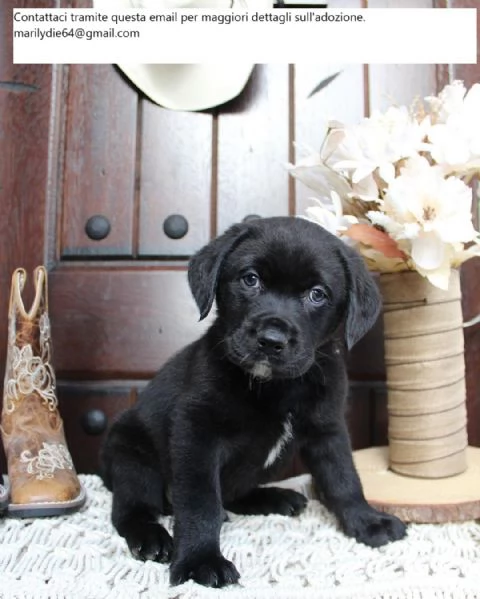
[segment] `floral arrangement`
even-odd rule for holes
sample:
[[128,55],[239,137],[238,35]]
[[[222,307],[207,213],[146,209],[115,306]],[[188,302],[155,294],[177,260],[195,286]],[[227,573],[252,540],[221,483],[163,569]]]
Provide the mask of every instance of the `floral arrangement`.
[[330,121],[320,152],[308,156],[289,168],[291,174],[316,192],[315,205],[307,209],[307,216],[358,249],[371,270],[386,272],[416,270],[437,287],[447,289],[451,268],[480,253],[480,237],[472,223],[472,191],[468,184],[474,175],[480,173],[480,84],[475,84],[468,92],[460,80],[446,86],[437,96],[430,96],[414,103],[411,108],[392,106],[383,113],[377,112],[354,126]]

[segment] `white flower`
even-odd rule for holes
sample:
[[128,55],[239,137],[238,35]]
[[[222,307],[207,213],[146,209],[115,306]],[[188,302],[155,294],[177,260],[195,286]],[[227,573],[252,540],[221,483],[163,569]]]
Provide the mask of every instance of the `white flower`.
[[442,170],[439,166],[431,166],[425,158],[418,156],[407,160],[400,174],[389,186],[383,205],[385,216],[381,217],[370,212],[368,215],[372,222],[382,225],[393,238],[410,240],[410,256],[417,270],[443,288],[447,284],[455,245],[473,241],[477,235],[471,221],[472,192],[468,186],[456,177],[444,178]]
[[451,269],[454,253],[454,247],[450,244],[438,244],[438,240],[433,233],[422,233],[418,239],[418,244],[412,244],[412,259],[415,265],[415,269],[422,275],[426,277],[432,284],[444,290],[448,290]]
[[379,202],[379,191],[378,186],[373,175],[371,174],[366,177],[362,179],[357,183],[352,183],[351,191],[348,195],[349,198],[357,198],[363,201],[372,202]]
[[446,86],[439,96],[439,102],[430,101],[435,111],[436,122],[428,132],[429,150],[436,163],[445,167],[445,173],[453,173],[465,174],[480,168],[480,84],[474,84],[467,94],[465,88],[461,82],[456,82],[450,86]]
[[446,85],[440,93],[436,96],[429,96],[425,97],[426,104],[429,104],[431,113],[433,114],[435,123],[445,123],[450,115],[461,112],[463,108],[463,101],[466,93],[466,89],[462,81],[456,80],[450,84]]
[[358,219],[352,215],[343,215],[342,203],[340,197],[335,191],[331,191],[330,201],[321,200],[312,198],[318,205],[306,208],[307,218],[312,221],[320,225],[334,235],[339,236],[349,228],[353,224],[358,223]]
[[345,177],[323,163],[319,153],[312,153],[298,161],[295,165],[290,164],[288,167],[290,174],[322,197],[329,197],[331,189],[335,190],[341,197],[345,196],[352,191],[351,187]]
[[372,224],[377,226],[389,233],[395,240],[403,236],[402,234],[406,225],[395,221],[393,217],[387,214],[382,210],[378,210],[376,211],[368,211],[366,214],[367,217]]
[[358,183],[378,169],[379,176],[388,184],[395,176],[395,168],[394,163],[403,158],[408,158],[424,148],[424,139],[429,123],[428,118],[420,123],[410,115],[405,107],[390,107],[386,113],[375,112],[370,118],[363,119],[360,124],[353,126],[343,126],[337,123],[330,131],[322,148],[321,157],[326,163],[336,170],[350,172],[352,183]]
[[356,125],[350,126],[337,122],[331,122],[320,151],[290,166],[290,173],[316,192],[321,199],[307,210],[307,217],[341,238],[347,243],[355,244],[370,269],[385,272],[413,269],[429,279],[432,284],[442,288],[448,288],[450,269],[475,256],[480,256],[480,236],[472,226],[472,191],[462,179],[480,172],[480,84],[475,84],[468,92],[462,82],[457,81],[445,87],[439,95],[425,98],[426,105],[410,111],[405,107],[391,107],[384,113],[376,112]]
[[290,174],[316,193],[319,197],[329,197],[330,191],[334,191],[342,198],[343,202],[349,204],[348,199],[356,198],[365,201],[378,201],[379,194],[378,187],[373,176],[370,175],[358,182],[351,183],[345,175],[335,170],[324,162],[319,153],[313,152],[298,161],[295,165],[289,163],[288,167]]
[[[383,207],[384,212],[402,226],[413,224],[418,224],[424,233],[434,232],[441,242],[451,243],[472,241],[477,235],[471,220],[472,193],[470,188],[457,177],[444,178],[442,170],[439,166],[431,166],[427,160],[420,156],[409,158],[401,170],[401,174],[392,181],[385,196]],[[411,237],[415,230],[413,226],[402,235],[396,232],[395,238]]]

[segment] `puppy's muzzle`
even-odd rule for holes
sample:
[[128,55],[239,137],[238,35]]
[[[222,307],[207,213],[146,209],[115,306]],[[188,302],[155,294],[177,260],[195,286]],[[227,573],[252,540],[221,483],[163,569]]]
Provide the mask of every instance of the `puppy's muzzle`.
[[252,319],[253,328],[256,336],[256,344],[257,354],[266,358],[287,359],[288,350],[294,343],[294,339],[296,335],[296,328],[286,318],[269,315],[262,315]]
[[288,345],[290,341],[289,336],[287,333],[273,327],[268,327],[259,331],[257,335],[257,349],[268,357],[280,357],[282,353]]
[[251,314],[233,334],[226,339],[230,359],[255,378],[262,380],[269,380],[273,378],[292,378],[301,375],[311,364],[314,354],[306,344],[306,340],[301,334],[301,329],[297,323],[283,313],[281,315],[265,311],[261,313]]

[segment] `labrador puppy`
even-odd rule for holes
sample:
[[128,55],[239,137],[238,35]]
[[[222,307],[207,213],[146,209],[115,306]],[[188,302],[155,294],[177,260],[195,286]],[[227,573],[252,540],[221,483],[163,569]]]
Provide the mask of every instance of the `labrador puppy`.
[[[379,293],[359,254],[319,226],[302,218],[276,217],[235,225],[192,257],[187,277],[202,318],[208,315],[216,298],[217,316],[206,334],[169,360],[141,394],[135,406],[123,413],[111,427],[101,456],[104,483],[113,493],[112,522],[136,558],[170,563],[170,582],[177,585],[191,579],[205,586],[220,587],[237,582],[239,575],[234,565],[222,556],[219,545],[220,529],[228,511],[240,514],[280,514],[294,517],[306,507],[307,499],[293,490],[258,486],[273,479],[297,450],[312,475],[318,497],[335,515],[345,534],[374,548],[405,536],[405,525],[399,520],[367,505],[353,462],[344,411],[348,385],[344,355],[375,323],[380,309]],[[174,539],[157,520],[161,514],[174,514]]]

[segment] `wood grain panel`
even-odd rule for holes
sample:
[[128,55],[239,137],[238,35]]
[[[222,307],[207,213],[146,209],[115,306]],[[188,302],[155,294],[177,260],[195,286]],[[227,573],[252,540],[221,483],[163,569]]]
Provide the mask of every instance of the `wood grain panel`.
[[[207,113],[179,112],[167,110],[144,99],[143,106],[141,152],[139,256],[190,256],[210,239],[210,208],[212,165],[212,115]],[[163,230],[164,219],[173,214],[180,214],[188,220],[188,233],[180,239],[170,239]]]
[[360,381],[381,381],[385,380],[386,375],[385,371],[383,325],[382,316],[380,316],[376,323],[372,328],[352,349],[349,354],[348,367],[349,375],[352,379]]
[[251,78],[241,96],[220,111],[218,118],[218,170],[217,174],[218,188],[218,219],[217,224],[219,233],[233,223],[241,221],[248,214],[257,214],[264,217],[277,215],[288,214],[289,209],[287,164],[288,160],[289,128],[289,88],[288,65],[276,64],[256,65]]
[[354,449],[363,449],[372,445],[372,423],[374,416],[371,386],[352,381],[350,384],[349,399],[347,406],[347,420],[352,447]]
[[198,323],[198,311],[189,290],[185,270],[180,267],[166,270],[146,270],[138,267],[129,270],[89,269],[60,269],[50,274],[49,280],[55,369],[64,378],[149,378],[173,353],[198,337],[206,329],[206,322]]
[[[464,329],[465,341],[465,355],[467,398],[468,426],[469,443],[476,446],[480,446],[480,335],[480,323]],[[464,320],[471,320],[480,314],[480,258],[474,258],[463,265],[461,270],[462,296],[462,304]],[[468,90],[474,83],[480,82],[480,64],[478,60],[476,65],[454,65],[451,69],[452,79],[459,79],[463,80]],[[478,3],[472,0],[452,0],[450,5],[454,8],[477,8],[477,30],[480,31],[480,12],[477,7]],[[474,218],[478,231],[478,213],[476,209],[479,205],[479,190],[477,182],[474,188]],[[480,60],[480,46],[478,56]]]
[[[112,65],[71,65],[69,69],[68,103],[66,130],[62,211],[61,256],[65,256],[132,256],[137,110],[138,95]],[[85,231],[85,224],[90,217],[99,214],[106,216],[111,225],[110,234],[101,241],[90,240]]]
[[[2,0],[0,5],[0,126],[1,157],[0,162],[0,377],[3,381],[7,339],[7,318],[10,283],[13,270],[21,265],[30,272],[45,259],[46,230],[45,217],[47,210],[48,175],[50,144],[50,112],[55,95],[52,85],[53,81],[53,68],[49,65],[14,65],[12,55],[12,8],[53,8],[55,4],[54,0],[24,1]],[[29,287],[26,294],[28,299],[32,295]]]
[[390,65],[369,65],[370,96],[370,114],[376,110],[385,111],[390,105],[404,105],[410,108],[414,101],[436,93],[436,70],[435,65],[411,65],[394,64]]
[[[468,432],[470,445],[480,446],[480,380],[479,376],[480,370],[480,323],[464,329],[465,347],[465,358],[468,420]],[[480,315],[480,258],[476,258],[469,261],[462,266],[462,303],[464,318],[467,321]]]
[[[107,431],[115,417],[130,406],[133,402],[132,389],[124,384],[110,383],[108,388],[88,384],[74,385],[68,382],[60,381],[58,386],[59,408],[63,420],[66,439],[77,473],[98,473],[99,465],[99,452]],[[107,428],[103,433],[93,435],[86,432],[83,422],[85,415],[91,410],[100,410],[105,414],[107,421]]]

